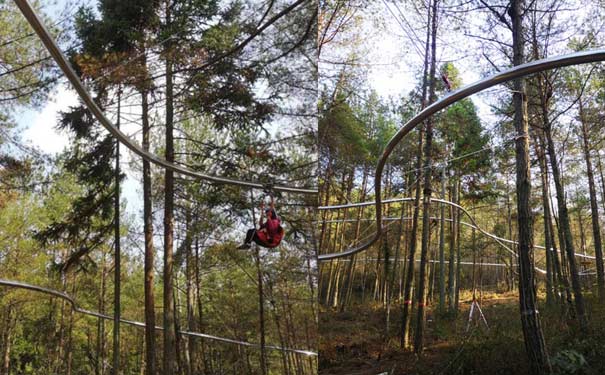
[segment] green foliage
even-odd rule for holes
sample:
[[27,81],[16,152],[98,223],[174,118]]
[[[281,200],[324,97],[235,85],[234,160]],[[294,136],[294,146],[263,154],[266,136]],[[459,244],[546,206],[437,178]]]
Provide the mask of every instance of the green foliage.
[[358,120],[349,104],[345,102],[343,97],[339,94],[333,103],[326,104],[327,108],[323,112],[318,124],[319,130],[320,146],[322,158],[332,159],[338,156],[339,164],[358,163],[364,160],[368,152],[365,144],[363,124]]
[[588,363],[582,354],[574,350],[562,350],[552,357],[551,362],[556,375],[579,374],[585,374],[588,367]]
[[[30,106],[39,107],[45,102],[50,91],[54,88],[58,72],[56,67],[50,59],[46,59],[47,53],[45,49],[36,38],[23,36],[33,31],[13,1],[1,1],[0,6],[0,59],[3,71],[0,75],[0,117],[14,114],[16,109]],[[33,6],[39,13],[44,21],[49,21],[46,15],[40,10],[41,4],[36,1]],[[49,32],[55,36],[59,33],[56,27],[50,27]]]
[[446,147],[451,150],[449,156],[455,160],[449,163],[449,168],[461,177],[466,196],[475,199],[481,199],[484,195],[489,195],[490,185],[488,176],[493,167],[491,162],[493,152],[489,148],[490,137],[485,131],[477,112],[476,107],[470,99],[464,99],[448,107],[440,118],[440,127]]
[[[452,91],[457,89],[461,87],[463,83],[459,71],[453,63],[449,62],[442,65],[440,69],[440,73],[446,76],[451,86]],[[446,90],[444,82],[440,79],[438,82],[438,86],[440,86],[442,90]]]
[[[63,261],[59,265],[62,270],[67,270],[79,263],[80,259],[109,240],[113,226],[114,178],[113,160],[115,141],[106,136],[103,141],[88,144],[84,142],[76,144],[66,157],[63,168],[73,172],[77,177],[78,181],[84,188],[82,195],[75,197],[71,204],[71,211],[63,217],[57,217],[57,221],[49,223],[47,227],[39,231],[36,236],[42,246],[48,246],[48,244],[66,242],[72,249],[72,254],[69,259]],[[88,133],[82,138],[91,137]]]
[[99,10],[101,14],[101,19],[97,19],[95,11],[87,6],[80,7],[75,17],[76,33],[78,37],[83,43],[82,51],[98,58],[102,58],[105,53],[112,52],[128,52],[138,47],[139,42],[145,37],[145,32],[157,26],[158,20],[156,13],[159,1],[139,0],[133,1],[102,0],[99,4]]

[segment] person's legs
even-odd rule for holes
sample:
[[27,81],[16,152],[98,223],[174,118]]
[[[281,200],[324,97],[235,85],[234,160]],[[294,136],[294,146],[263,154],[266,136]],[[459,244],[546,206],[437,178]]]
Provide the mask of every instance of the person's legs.
[[266,246],[265,242],[255,233],[253,240],[257,245],[262,246]]
[[252,228],[254,229],[249,229],[247,232],[245,241],[243,241],[247,244],[251,243],[253,239],[254,236],[255,238],[256,230],[256,229]]
[[256,229],[254,228],[248,230],[246,236],[244,243],[237,248],[240,249],[246,249],[250,248],[250,244],[256,236]]

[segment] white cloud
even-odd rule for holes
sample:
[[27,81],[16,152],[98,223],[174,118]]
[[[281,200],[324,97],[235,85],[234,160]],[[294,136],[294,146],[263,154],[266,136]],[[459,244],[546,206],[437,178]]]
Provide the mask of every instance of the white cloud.
[[[55,155],[61,152],[68,146],[70,139],[67,133],[57,130],[57,126],[60,112],[68,110],[70,106],[74,106],[78,105],[78,95],[64,85],[60,85],[57,91],[44,107],[41,111],[36,112],[28,110],[24,112],[18,117],[20,128],[23,129],[22,136],[23,140],[38,148],[43,152],[48,154]],[[132,156],[123,147],[121,147],[123,160],[122,167],[127,176],[122,185],[122,200],[127,201],[127,214],[137,214],[142,208],[141,194],[137,189],[140,184],[137,179],[138,175],[129,169],[128,162]]]
[[77,95],[73,92],[68,90],[64,85],[60,85],[57,91],[51,99],[41,111],[33,114],[30,121],[21,124],[24,129],[23,135],[23,139],[47,153],[55,155],[63,150],[67,145],[69,140],[66,134],[63,134],[56,129],[59,112],[67,110],[70,106],[74,106],[78,104]]

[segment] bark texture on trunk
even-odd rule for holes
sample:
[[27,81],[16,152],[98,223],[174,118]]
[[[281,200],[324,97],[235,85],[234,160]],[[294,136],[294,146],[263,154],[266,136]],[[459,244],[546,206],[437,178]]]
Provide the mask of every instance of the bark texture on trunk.
[[592,162],[590,156],[590,151],[588,129],[586,122],[585,113],[582,101],[581,99],[579,102],[579,112],[582,131],[583,150],[586,166],[589,188],[592,227],[595,251],[597,276],[598,293],[599,299],[601,302],[605,301],[605,289],[604,272],[603,255],[600,228],[598,207],[596,190]]
[[[531,210],[531,184],[529,150],[529,136],[527,112],[527,98],[525,94],[525,84],[523,79],[517,79],[513,81],[514,87],[513,101],[514,111],[514,122],[516,133],[516,180],[518,220],[519,288],[520,312],[526,350],[533,374],[541,374],[545,372],[552,372],[541,327],[536,302],[535,282],[533,264],[533,220]],[[513,66],[524,64],[524,47],[523,24],[524,0],[513,0],[509,10],[512,22],[513,42]]]
[[[421,256],[419,270],[419,277],[417,293],[418,306],[417,311],[416,328],[414,340],[414,353],[421,353],[423,349],[426,307],[427,303],[426,292],[426,265],[428,261],[428,256],[430,236],[430,206],[431,202],[432,152],[433,126],[433,119],[429,118],[426,123],[426,129],[424,151],[424,165],[423,208],[423,217],[421,251]],[[436,100],[435,91],[436,55],[437,17],[438,0],[433,0],[431,14],[431,51],[429,81],[429,104]]]
[[[145,363],[147,375],[156,375],[155,347],[156,346],[155,333],[155,309],[154,286],[154,260],[153,229],[151,175],[150,161],[143,160],[143,205],[144,227],[144,238],[145,254],[144,265],[145,321]],[[144,150],[148,151],[150,146],[150,132],[149,115],[148,92],[144,91],[142,94],[142,146]]]
[[[174,375],[177,371],[176,339],[175,324],[174,298],[173,281],[173,244],[174,222],[174,173],[166,168],[165,175],[164,220],[164,247],[163,302],[164,314],[163,318],[164,334],[164,347],[163,370],[163,375]],[[173,65],[170,57],[171,53],[171,43],[167,43],[167,47],[168,51],[165,66],[166,78],[166,117],[165,144],[166,148],[165,153],[166,160],[170,162],[174,162],[174,146],[173,129],[174,125],[173,86]],[[166,8],[166,24],[171,25],[171,7],[169,1]]]

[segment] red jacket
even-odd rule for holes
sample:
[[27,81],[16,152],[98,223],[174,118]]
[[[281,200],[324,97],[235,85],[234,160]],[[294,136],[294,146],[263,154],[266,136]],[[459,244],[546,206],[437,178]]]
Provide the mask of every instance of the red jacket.
[[257,235],[259,239],[265,247],[272,248],[278,246],[282,239],[284,234],[283,228],[281,227],[281,223],[279,219],[267,219],[265,223],[261,226],[261,230],[257,230]]

